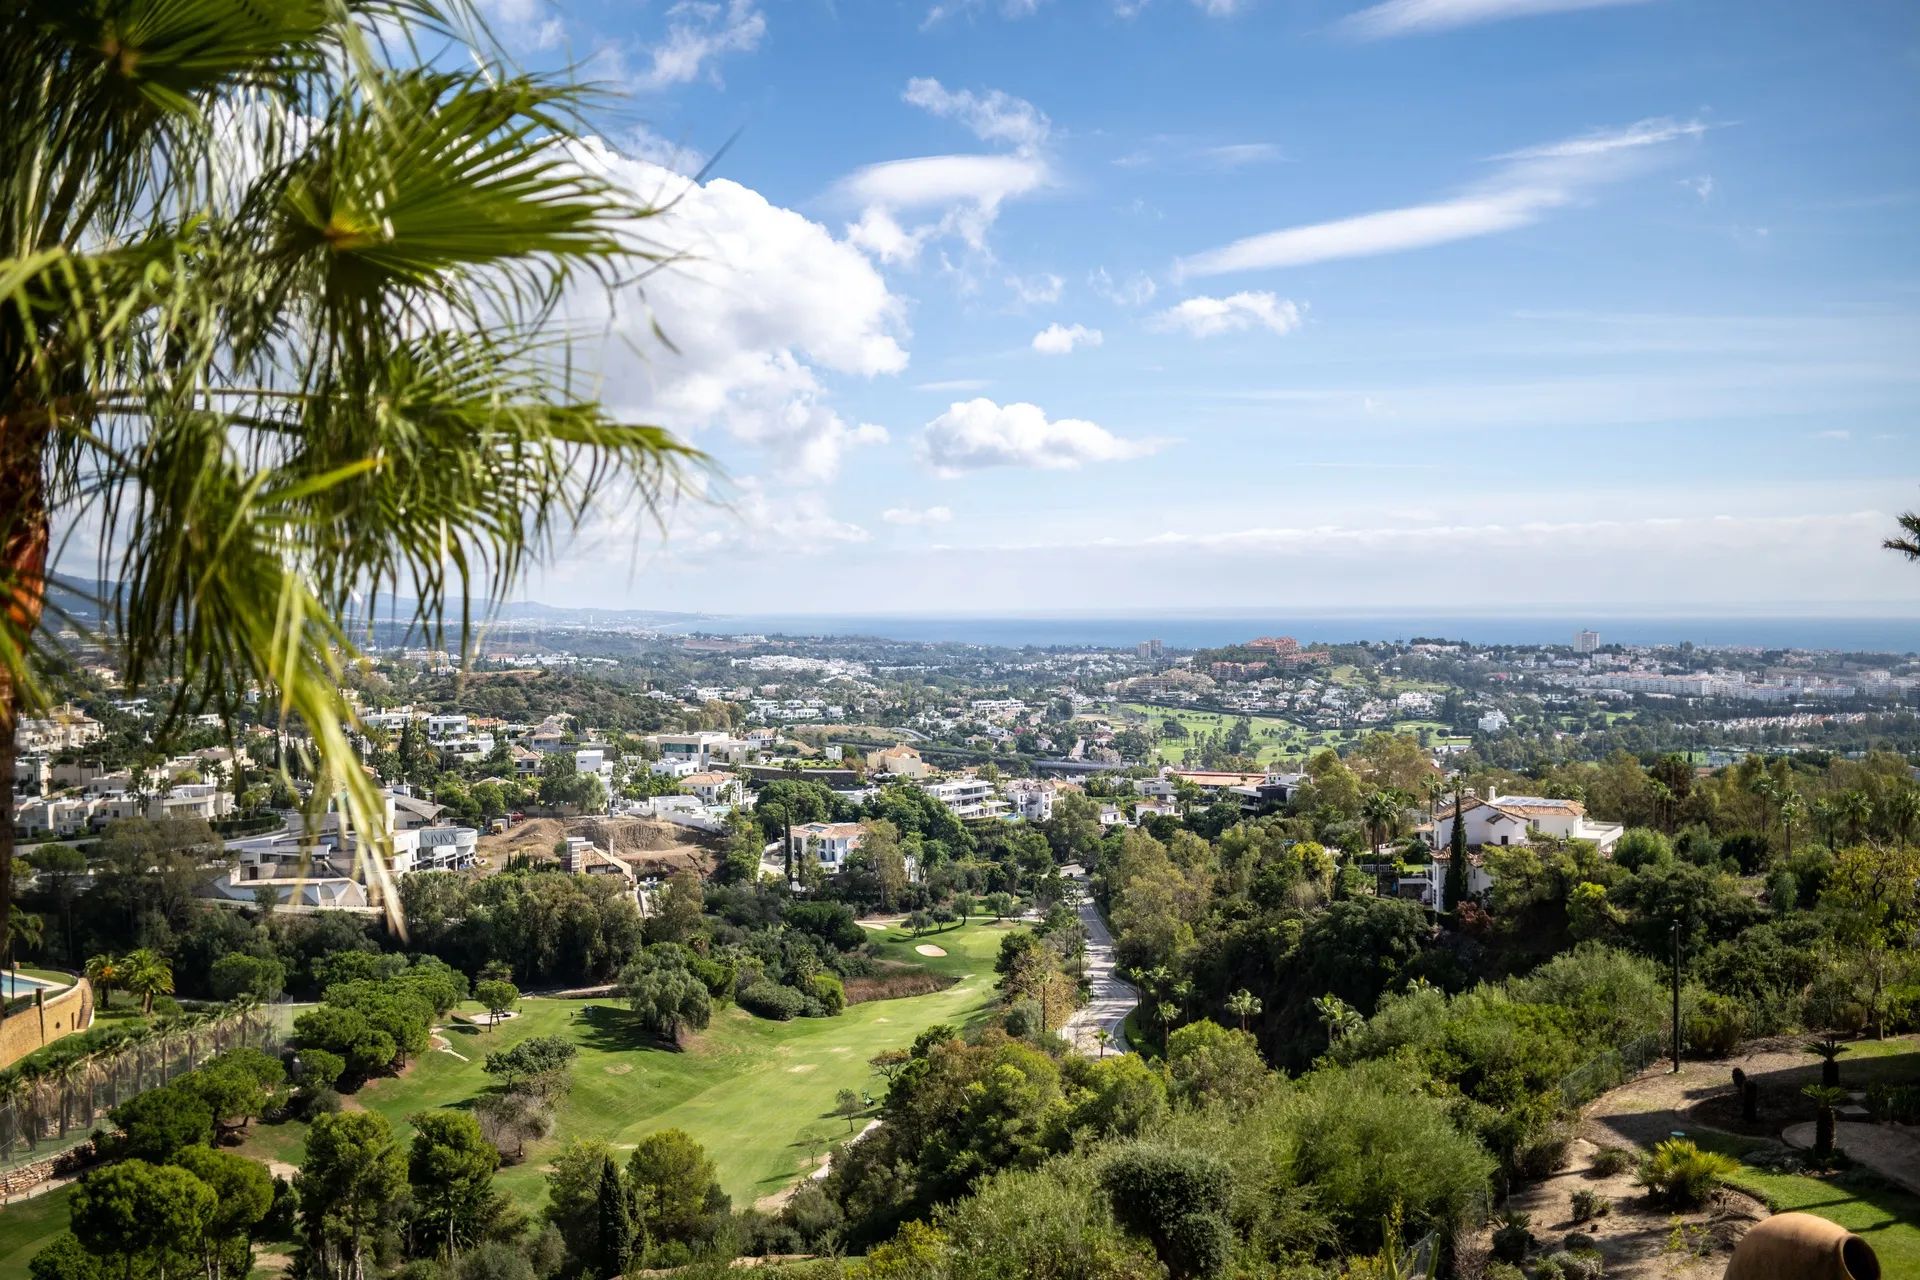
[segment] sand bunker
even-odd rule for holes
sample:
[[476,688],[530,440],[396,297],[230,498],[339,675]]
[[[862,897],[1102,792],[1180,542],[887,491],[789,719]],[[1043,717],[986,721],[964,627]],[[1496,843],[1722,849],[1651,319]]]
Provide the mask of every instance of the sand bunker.
[[948,954],[944,949],[936,945],[923,943],[915,947],[916,953],[930,957],[943,957]]

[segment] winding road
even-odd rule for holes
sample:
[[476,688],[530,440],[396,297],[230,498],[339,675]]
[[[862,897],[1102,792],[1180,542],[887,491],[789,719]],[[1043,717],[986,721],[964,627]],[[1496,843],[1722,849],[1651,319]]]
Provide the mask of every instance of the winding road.
[[[1092,897],[1087,874],[1079,865],[1069,864],[1061,870],[1072,886],[1072,899],[1087,933],[1087,968],[1091,991],[1089,1002],[1073,1014],[1062,1027],[1060,1033],[1079,1052],[1088,1056],[1101,1056],[1106,1050],[1121,1053],[1129,1051],[1124,1029],[1125,1019],[1139,1003],[1139,994],[1134,987],[1117,976],[1113,938]],[[1096,1033],[1104,1027],[1110,1037],[1103,1048]]]

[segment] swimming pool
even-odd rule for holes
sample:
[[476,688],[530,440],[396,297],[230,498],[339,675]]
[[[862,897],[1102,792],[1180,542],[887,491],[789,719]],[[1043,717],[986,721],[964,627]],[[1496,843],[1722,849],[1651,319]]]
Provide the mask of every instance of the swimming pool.
[[0,973],[0,997],[11,998],[17,995],[29,995],[38,989],[54,989],[55,984],[22,975],[17,977],[11,972]]

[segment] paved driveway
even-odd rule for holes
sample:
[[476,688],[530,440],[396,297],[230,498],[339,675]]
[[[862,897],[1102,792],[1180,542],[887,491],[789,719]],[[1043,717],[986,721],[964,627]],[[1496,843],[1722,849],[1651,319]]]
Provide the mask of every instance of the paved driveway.
[[1098,1057],[1103,1051],[1095,1032],[1104,1027],[1110,1035],[1106,1050],[1125,1053],[1128,1049],[1123,1027],[1126,1018],[1139,1002],[1138,990],[1116,976],[1113,938],[1093,901],[1087,876],[1083,868],[1071,863],[1061,870],[1072,886],[1072,899],[1088,935],[1087,968],[1092,993],[1089,1003],[1074,1013],[1060,1031],[1079,1053]]

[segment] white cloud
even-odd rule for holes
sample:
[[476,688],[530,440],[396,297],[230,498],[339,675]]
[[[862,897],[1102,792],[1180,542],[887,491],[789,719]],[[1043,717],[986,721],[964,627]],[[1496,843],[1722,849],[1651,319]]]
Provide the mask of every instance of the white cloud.
[[1247,0],[1193,0],[1194,6],[1210,17],[1231,17],[1246,7]]
[[1087,463],[1126,460],[1156,452],[1161,442],[1123,439],[1090,421],[1071,419],[1049,420],[1039,405],[1014,403],[1003,406],[983,397],[955,404],[926,425],[921,444],[922,457],[941,474],[951,476],[978,469],[1006,466],[1053,470],[1073,469]]
[[1385,0],[1344,19],[1340,26],[1349,34],[1364,40],[1434,32],[1522,17],[1643,3],[1648,0]]
[[1151,301],[1157,293],[1157,287],[1153,279],[1144,273],[1135,273],[1123,281],[1117,280],[1102,266],[1090,273],[1088,282],[1091,289],[1099,296],[1118,305],[1133,307],[1141,306]]
[[1004,142],[1022,151],[1034,151],[1046,141],[1051,131],[1050,119],[1030,102],[996,89],[978,95],[969,90],[949,90],[934,78],[913,78],[908,83],[902,99],[939,117],[956,120],[985,142]]
[[[930,240],[955,237],[978,255],[986,253],[986,236],[1004,202],[1050,185],[1054,174],[1039,149],[1051,130],[1047,118],[1030,103],[995,89],[982,94],[948,90],[935,79],[910,80],[903,99],[943,118],[955,119],[984,141],[1010,143],[1014,149],[1009,154],[951,154],[918,157],[870,164],[841,179],[835,190],[840,199],[861,209],[860,218],[848,228],[849,238],[885,263],[911,263]],[[899,216],[908,210],[939,210],[936,216],[908,226]]]
[[926,382],[916,385],[915,389],[925,392],[979,391],[990,385],[987,380],[975,378],[961,378]]
[[950,523],[954,515],[949,507],[939,505],[924,508],[902,507],[889,508],[882,513],[881,519],[890,524],[910,526],[940,525]]
[[1622,177],[1667,143],[1704,133],[1704,124],[1651,119],[1619,130],[1592,133],[1495,157],[1505,163],[1495,176],[1472,191],[1449,199],[1257,234],[1180,260],[1175,273],[1184,276],[1208,276],[1240,271],[1285,268],[1333,260],[1393,253],[1488,235],[1529,225],[1551,210],[1572,203],[1593,186]]
[[1152,321],[1153,327],[1169,331],[1183,331],[1197,338],[1207,338],[1261,327],[1283,335],[1297,328],[1301,321],[1301,306],[1292,301],[1278,298],[1272,293],[1243,291],[1222,297],[1195,296],[1157,314]]
[[1021,305],[1038,305],[1056,303],[1063,294],[1064,281],[1060,276],[1050,273],[1040,273],[1029,277],[1009,276],[1006,282]]
[[[975,250],[984,248],[986,234],[1005,200],[1038,190],[1052,179],[1047,164],[1037,158],[1008,155],[956,154],[903,159],[866,166],[841,181],[838,192],[864,209],[859,221],[849,227],[849,238],[885,262],[911,262],[929,239],[954,235]],[[899,222],[898,212],[942,206],[941,216],[910,228]]]
[[1711,199],[1715,187],[1714,178],[1710,175],[1702,175],[1694,178],[1682,179],[1680,185],[1693,192],[1700,201],[1704,203]]
[[763,480],[749,476],[737,483],[738,495],[716,507],[706,508],[690,528],[668,540],[668,553],[676,558],[699,560],[738,552],[822,553],[835,547],[868,542],[872,535],[862,526],[833,517],[819,493],[782,488],[778,494],[770,494]]
[[725,54],[753,51],[767,30],[765,19],[750,0],[728,0],[726,4],[696,0],[682,0],[667,11],[670,19],[665,39],[647,49],[650,65],[632,75],[632,84],[641,90],[657,91],[688,83],[712,72],[708,64]]
[[1556,142],[1529,147],[1498,155],[1494,159],[1512,161],[1574,159],[1608,155],[1704,134],[1709,127],[1701,120],[1677,121],[1667,118],[1655,118],[1641,121],[1621,129],[1597,130]]
[[[641,159],[623,156],[595,143],[581,154],[587,165],[665,209],[643,229],[649,239],[681,255],[647,292],[631,287],[610,298],[599,289],[583,289],[566,303],[566,315],[583,331],[605,331],[598,368],[602,395],[618,412],[693,435],[717,429],[778,459],[790,483],[819,483],[834,476],[847,449],[886,442],[887,432],[880,426],[847,421],[832,407],[822,372],[871,377],[897,373],[906,367],[904,306],[865,255],[821,226],[724,178],[698,184]],[[672,349],[651,337],[656,324]]]
[[1830,429],[1812,433],[1814,439],[1844,442],[1852,439],[1851,431],[1844,429]]
[[1090,329],[1078,323],[1067,327],[1055,322],[1034,336],[1030,345],[1035,352],[1048,355],[1066,355],[1081,347],[1099,347],[1103,342],[1103,335],[1099,329]]
[[479,0],[478,8],[495,35],[514,48],[547,51],[558,47],[563,43],[566,33],[564,24],[545,0]]
[[855,170],[841,181],[841,190],[856,200],[888,209],[915,209],[967,200],[990,208],[1004,200],[1038,190],[1049,180],[1045,163],[1026,155],[919,155],[913,159],[893,159]]
[[[958,13],[969,13],[988,6],[988,0],[938,0],[928,11],[921,25],[923,31]],[[1009,19],[1019,19],[1032,16],[1045,0],[1001,0],[997,7],[1001,15]]]

